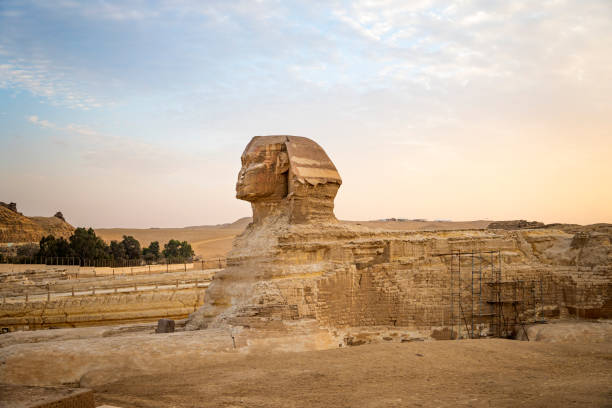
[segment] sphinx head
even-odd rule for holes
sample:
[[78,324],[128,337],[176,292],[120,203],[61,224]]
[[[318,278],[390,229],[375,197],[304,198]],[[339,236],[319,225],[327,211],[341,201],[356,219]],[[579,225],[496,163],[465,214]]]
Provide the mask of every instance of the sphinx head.
[[294,136],[255,136],[247,146],[241,158],[242,165],[236,186],[236,197],[252,203],[254,223],[257,223],[272,213],[285,212],[292,223],[298,223],[318,221],[336,221],[333,212],[333,201],[341,183],[341,179],[335,167],[323,149],[313,141],[307,138]]

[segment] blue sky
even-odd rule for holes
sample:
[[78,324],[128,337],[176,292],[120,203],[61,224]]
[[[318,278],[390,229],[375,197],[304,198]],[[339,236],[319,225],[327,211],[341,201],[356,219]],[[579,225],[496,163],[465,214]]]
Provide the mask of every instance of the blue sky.
[[228,222],[251,213],[248,204],[235,199],[233,190],[242,150],[253,135],[296,134],[313,138],[327,150],[345,180],[337,199],[336,215],[347,220],[393,217],[463,219],[533,218],[550,222],[612,222],[609,157],[612,152],[612,4],[608,1],[380,1],[60,1],[54,2],[1,0],[0,11],[0,201],[16,201],[24,214],[49,215],[60,209],[74,225],[147,227],[193,225]]

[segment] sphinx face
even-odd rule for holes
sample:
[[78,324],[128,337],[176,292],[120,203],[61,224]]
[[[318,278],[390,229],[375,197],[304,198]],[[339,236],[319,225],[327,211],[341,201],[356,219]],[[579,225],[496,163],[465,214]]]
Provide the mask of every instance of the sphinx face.
[[279,200],[287,195],[288,183],[287,175],[289,168],[289,162],[286,148],[284,143],[250,143],[241,158],[242,166],[238,176],[236,187],[236,198],[252,202],[268,200]]

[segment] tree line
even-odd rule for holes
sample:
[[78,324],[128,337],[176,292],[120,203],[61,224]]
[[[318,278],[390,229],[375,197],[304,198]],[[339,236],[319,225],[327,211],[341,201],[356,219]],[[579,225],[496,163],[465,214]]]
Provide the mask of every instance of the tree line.
[[42,238],[36,248],[25,246],[18,249],[18,255],[45,258],[67,258],[74,257],[91,261],[113,261],[117,262],[130,261],[144,261],[148,263],[155,263],[163,260],[170,263],[191,261],[195,254],[190,244],[186,241],[180,241],[172,239],[167,242],[162,251],[158,241],[153,241],[146,247],[141,247],[141,243],[132,236],[124,236],[121,241],[113,240],[108,244],[94,233],[96,232],[91,228],[86,229],[80,227],[67,239],[50,235]]

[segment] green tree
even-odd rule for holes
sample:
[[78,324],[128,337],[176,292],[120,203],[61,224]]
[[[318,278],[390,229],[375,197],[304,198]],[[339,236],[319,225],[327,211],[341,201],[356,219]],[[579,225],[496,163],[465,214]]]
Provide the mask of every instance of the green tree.
[[144,247],[142,251],[143,256],[144,258],[147,262],[151,262],[159,260],[160,256],[160,249],[159,242],[157,241],[152,241],[149,245],[148,247]]
[[173,239],[172,238],[169,242],[164,245],[164,249],[162,253],[166,259],[174,259],[179,257],[179,251],[180,241]]
[[186,241],[181,242],[177,240],[171,239],[168,243],[164,245],[163,256],[168,260],[181,262],[189,259],[194,256],[194,252],[190,244]]
[[127,259],[134,260],[141,259],[142,254],[141,253],[141,247],[139,242],[132,236],[126,236],[124,235],[121,243],[124,248],[127,258]]
[[39,250],[36,256],[41,257],[69,257],[76,256],[68,241],[62,237],[56,239],[53,235],[49,235],[40,239],[39,246]]
[[78,255],[81,259],[100,260],[111,259],[110,248],[103,240],[97,236],[92,228],[87,229],[80,227],[75,230],[73,234],[69,239],[70,241],[70,246],[77,257]]
[[179,247],[179,255],[182,260],[190,260],[195,254],[191,246],[187,241],[182,241]]
[[122,260],[126,260],[127,258],[126,252],[124,247],[121,242],[119,242],[115,240],[113,240],[110,244],[110,251],[112,258],[113,259],[117,261]]
[[39,244],[31,243],[27,243],[29,244],[24,244],[17,246],[16,250],[18,256],[29,257],[31,257],[36,256],[39,250]]

